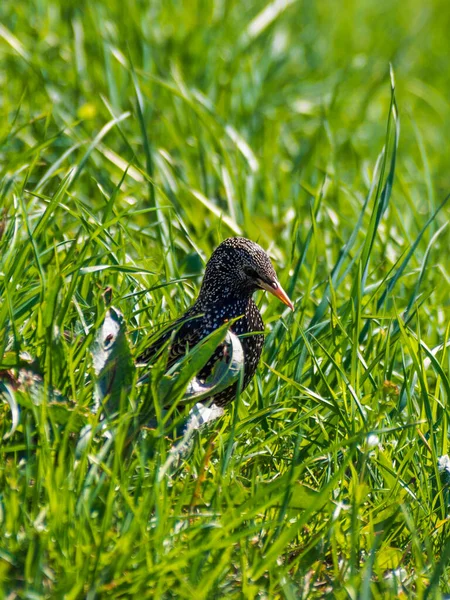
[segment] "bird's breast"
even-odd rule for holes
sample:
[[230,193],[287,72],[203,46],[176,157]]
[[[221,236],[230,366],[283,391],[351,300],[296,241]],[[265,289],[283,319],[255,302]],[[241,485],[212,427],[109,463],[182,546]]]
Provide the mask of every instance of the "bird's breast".
[[241,334],[255,332],[262,332],[264,327],[260,313],[253,299],[249,299],[219,303],[214,306],[210,306],[204,312],[204,324],[211,332],[225,323],[234,319],[238,320],[231,326],[231,330],[238,335]]
[[232,332],[239,336],[243,347],[245,364],[244,365],[245,374],[244,383],[244,387],[246,386],[256,370],[262,351],[264,340],[263,330],[264,326],[261,315],[253,299],[251,298],[236,302],[220,305],[214,310],[205,314],[205,319],[208,323],[208,328],[212,331],[221,326],[226,322],[238,318],[230,327]]

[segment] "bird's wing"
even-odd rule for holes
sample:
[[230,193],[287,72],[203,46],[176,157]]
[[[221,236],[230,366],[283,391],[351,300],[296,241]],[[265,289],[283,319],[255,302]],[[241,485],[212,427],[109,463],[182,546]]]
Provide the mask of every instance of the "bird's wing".
[[203,335],[202,329],[198,322],[202,315],[189,310],[184,316],[174,322],[166,328],[156,340],[151,343],[137,359],[138,364],[146,364],[153,361],[168,342],[170,345],[167,367],[171,366],[180,358],[185,355],[188,349],[194,347],[202,339]]

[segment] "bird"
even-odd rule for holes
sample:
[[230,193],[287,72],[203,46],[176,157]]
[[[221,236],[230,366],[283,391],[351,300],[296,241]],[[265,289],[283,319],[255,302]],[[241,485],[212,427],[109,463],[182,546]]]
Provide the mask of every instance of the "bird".
[[[185,355],[188,350],[225,323],[237,319],[230,326],[231,332],[238,336],[242,345],[244,357],[243,379],[241,391],[246,388],[255,374],[262,352],[264,340],[264,324],[257,306],[253,299],[253,294],[258,290],[266,290],[294,311],[294,305],[282,287],[269,257],[260,245],[244,237],[230,237],[218,245],[208,260],[198,296],[193,305],[180,317],[138,357],[138,364],[145,365],[154,360],[165,345],[170,343],[167,365],[168,369]],[[237,382],[203,401],[223,408],[234,399],[237,393]],[[217,361],[222,360],[226,351],[223,342],[215,351],[197,377],[202,381],[206,380],[211,373]]]

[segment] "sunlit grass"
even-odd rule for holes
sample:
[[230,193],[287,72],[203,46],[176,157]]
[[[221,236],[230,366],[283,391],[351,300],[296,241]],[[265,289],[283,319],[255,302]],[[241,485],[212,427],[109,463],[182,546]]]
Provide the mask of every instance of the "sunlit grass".
[[[5,597],[174,597],[299,598],[442,597],[448,593],[450,475],[442,467],[448,448],[450,247],[448,150],[449,128],[446,4],[437,0],[430,5],[371,2],[346,7],[333,3],[271,2],[119,3],[67,4],[39,0],[0,6],[0,199],[0,336],[2,384],[15,394],[21,421],[11,437],[12,415],[9,404],[0,405],[0,503],[0,586]],[[106,311],[105,290],[112,288],[112,304],[124,314],[133,356],[139,356],[153,330],[183,312],[195,298],[206,259],[219,241],[230,235],[245,235],[269,249],[284,287],[295,302],[294,314],[260,293],[257,297],[267,328],[264,358],[252,385],[213,427],[199,435],[192,452],[174,473],[159,477],[171,445],[170,426],[149,430],[130,447],[126,445],[133,405],[156,402],[157,373],[149,386],[133,387],[124,403],[113,442],[99,436],[79,454],[76,449],[80,428],[99,419],[92,414],[93,368],[90,347]],[[32,395],[10,384],[25,361],[23,351],[31,355],[33,372],[43,377],[44,393]],[[50,395],[57,388],[71,408],[62,413]]]

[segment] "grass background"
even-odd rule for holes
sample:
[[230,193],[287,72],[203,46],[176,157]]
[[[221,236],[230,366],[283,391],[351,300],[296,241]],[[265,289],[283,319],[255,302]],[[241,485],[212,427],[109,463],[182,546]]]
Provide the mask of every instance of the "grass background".
[[[17,367],[20,352],[28,351],[43,377],[45,394],[14,393],[22,411],[20,426],[0,444],[0,587],[8,598],[242,597],[253,598],[443,597],[449,593],[449,474],[438,471],[438,458],[449,453],[449,205],[441,206],[450,189],[448,140],[450,136],[448,46],[450,12],[446,1],[366,2],[247,1],[68,2],[7,0],[0,4],[0,169],[1,173],[0,324],[1,370]],[[238,233],[250,237],[270,250],[282,283],[296,303],[294,315],[260,293],[257,298],[268,330],[263,360],[253,384],[213,429],[200,436],[191,455],[174,475],[158,476],[170,444],[162,426],[137,443],[132,454],[122,460],[123,426],[108,453],[100,436],[80,457],[74,454],[79,427],[96,419],[87,410],[92,400],[92,359],[89,348],[104,315],[103,291],[111,286],[113,304],[125,314],[132,351],[137,356],[154,327],[180,314],[195,298],[205,260],[221,239]],[[74,401],[64,419],[51,401],[49,389],[55,388]],[[151,395],[134,389],[122,408],[125,416],[133,403],[151,402]],[[0,435],[11,430],[11,410],[2,405]],[[390,62],[395,74],[395,99],[391,87]]]

